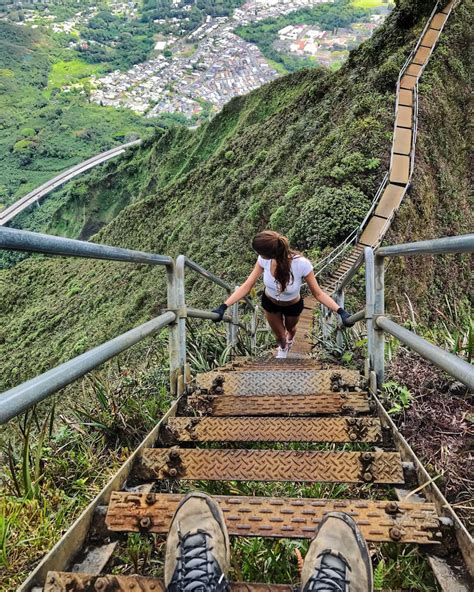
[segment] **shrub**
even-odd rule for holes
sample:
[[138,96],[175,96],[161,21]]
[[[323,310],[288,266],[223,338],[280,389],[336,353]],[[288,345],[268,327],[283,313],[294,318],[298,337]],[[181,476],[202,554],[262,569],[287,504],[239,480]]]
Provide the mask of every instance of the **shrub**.
[[369,207],[369,201],[363,192],[351,185],[345,185],[341,188],[322,186],[317,188],[313,197],[306,202],[295,224],[291,238],[300,248],[323,247],[334,245],[343,240],[361,222]]
[[251,204],[246,215],[247,220],[254,223],[258,222],[263,214],[264,204],[261,200],[251,203]]
[[269,224],[270,228],[276,231],[285,232],[288,228],[288,218],[285,206],[279,206],[275,211],[270,217]]
[[31,137],[36,135],[36,133],[35,129],[26,127],[26,128],[21,129],[20,132],[19,132],[22,137]]

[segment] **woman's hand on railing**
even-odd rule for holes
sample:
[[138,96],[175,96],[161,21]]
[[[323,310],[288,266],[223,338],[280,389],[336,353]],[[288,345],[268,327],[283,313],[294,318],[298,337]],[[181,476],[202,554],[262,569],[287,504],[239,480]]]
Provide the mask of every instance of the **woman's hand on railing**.
[[213,319],[213,322],[219,322],[223,320],[223,317],[228,307],[224,302],[220,306],[215,309],[214,308],[211,312],[215,313],[219,315],[219,319]]
[[348,328],[354,326],[355,323],[348,321],[348,320],[351,316],[351,314],[346,311],[341,307],[337,310],[337,313],[341,316],[342,323],[343,325]]

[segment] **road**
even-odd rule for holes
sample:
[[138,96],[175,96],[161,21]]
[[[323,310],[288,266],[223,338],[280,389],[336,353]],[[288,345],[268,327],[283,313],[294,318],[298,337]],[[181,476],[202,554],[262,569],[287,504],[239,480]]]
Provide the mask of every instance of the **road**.
[[95,156],[61,173],[52,179],[43,184],[20,199],[0,213],[0,227],[6,224],[13,218],[32,204],[39,201],[43,197],[72,179],[92,168],[124,153],[127,148],[142,143],[139,139],[116,147]]

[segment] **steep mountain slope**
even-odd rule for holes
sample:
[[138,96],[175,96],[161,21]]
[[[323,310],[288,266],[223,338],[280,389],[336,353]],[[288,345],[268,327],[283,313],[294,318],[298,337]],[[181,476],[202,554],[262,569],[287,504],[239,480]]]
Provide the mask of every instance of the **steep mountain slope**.
[[[196,131],[172,130],[150,141],[116,170],[111,163],[106,176],[85,187],[78,199],[99,199],[133,189],[140,199],[124,210],[94,237],[95,241],[173,255],[184,253],[235,283],[242,280],[255,261],[248,242],[255,232],[268,226],[290,234],[294,243],[316,257],[320,249],[336,244],[362,219],[388,163],[393,121],[394,92],[397,75],[433,7],[431,0],[401,1],[383,28],[351,55],[349,62],[335,75],[318,70],[304,71],[280,79],[247,96],[232,100],[212,122]],[[165,304],[164,270],[115,263],[32,258],[0,274],[5,296],[1,322],[2,358],[5,362],[3,385],[12,385],[77,354],[156,314]],[[466,145],[468,86],[468,44],[473,0],[464,0],[451,18],[425,74],[421,88],[420,139],[412,198],[403,207],[390,239],[409,239],[467,232],[471,226],[467,194],[468,168]],[[456,266],[452,281],[428,291],[426,282],[446,276],[446,265],[423,262],[413,268],[418,275],[416,294],[433,308],[445,292],[456,298],[466,290],[467,264]],[[191,303],[216,304],[221,295],[204,282],[190,275]],[[392,294],[395,298],[412,283],[412,263],[406,263],[407,272]]]

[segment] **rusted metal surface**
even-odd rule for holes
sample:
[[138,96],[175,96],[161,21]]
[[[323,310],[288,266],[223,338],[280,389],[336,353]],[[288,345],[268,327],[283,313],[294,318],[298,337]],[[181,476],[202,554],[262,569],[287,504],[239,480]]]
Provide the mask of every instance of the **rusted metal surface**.
[[[164,592],[166,591],[163,581],[159,579],[139,576],[102,575],[98,576],[79,573],[55,572],[49,572],[46,584],[44,588],[44,592]],[[294,588],[289,585],[232,582],[230,585],[230,592],[293,592]]]
[[144,448],[153,445],[158,436],[161,422],[165,422],[170,417],[174,416],[177,410],[177,405],[175,401],[168,411],[108,482],[61,538],[30,574],[28,578],[20,585],[17,592],[29,592],[36,586],[43,585],[47,573],[52,570],[63,570],[69,567],[70,560],[79,552],[85,543],[90,528],[93,522],[94,513],[97,507],[108,502],[112,492],[124,486],[137,459]]
[[280,450],[224,449],[193,449],[174,448],[170,449],[145,449],[136,470],[141,478],[200,480],[286,481],[325,482],[366,482],[400,484],[404,482],[403,472],[399,454],[395,452],[331,452]]
[[237,371],[264,370],[278,371],[281,370],[318,370],[323,368],[323,364],[318,360],[310,358],[292,358],[280,359],[272,357],[257,359],[238,359],[219,368],[219,372]]
[[220,373],[216,372],[210,372],[196,376],[196,382],[199,389],[207,390],[211,394],[256,395],[287,394],[313,394],[335,390],[334,386],[338,376],[347,385],[346,389],[335,389],[339,390],[353,390],[359,386],[361,378],[358,372],[344,369],[336,371],[328,370],[310,371],[306,370],[296,371],[253,371]]
[[[405,187],[389,184],[383,194],[374,213],[378,216],[386,218],[390,218],[399,207],[402,201],[406,191]],[[411,137],[411,131],[409,131],[410,135]]]
[[[395,128],[395,132],[393,140],[393,152],[397,154],[409,155],[411,151],[412,141],[412,129],[407,129],[400,127]],[[380,209],[379,206],[376,210],[376,215],[380,215]],[[390,209],[390,214],[393,214],[394,208]],[[401,192],[402,197],[404,192]]]
[[169,419],[163,431],[164,444],[183,442],[335,442],[339,443],[348,442],[360,442],[377,443],[381,441],[381,427],[378,419],[368,418],[262,418],[244,417],[240,418],[184,417],[178,417]]
[[189,397],[187,402],[191,409],[204,415],[221,416],[248,416],[303,415],[334,414],[338,413],[345,414],[362,413],[369,412],[370,408],[369,399],[367,393],[327,393],[315,395],[258,395],[252,396],[214,395],[193,395]]
[[402,89],[400,89],[399,96],[399,104],[401,105],[412,106],[414,102],[414,94],[412,90]]
[[[319,523],[327,512],[337,511],[348,513],[358,524],[366,540],[373,542],[393,542],[393,532],[400,531],[400,542],[409,543],[430,544],[439,542],[439,522],[434,505],[385,501],[297,498],[249,497],[231,496],[215,496],[224,514],[228,530],[230,535],[296,538],[312,538]],[[166,535],[175,511],[183,496],[179,494],[130,494],[118,492],[112,496],[106,519],[107,526],[111,531],[130,532],[139,532],[144,530],[141,524],[144,519],[149,519],[147,531]]]
[[434,17],[431,22],[430,27],[432,29],[438,30],[442,29],[447,20],[449,15],[441,12],[434,16]]
[[406,106],[399,106],[396,121],[396,127],[411,128],[413,125],[413,108]]

